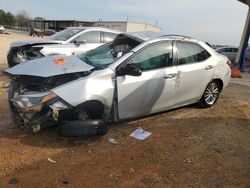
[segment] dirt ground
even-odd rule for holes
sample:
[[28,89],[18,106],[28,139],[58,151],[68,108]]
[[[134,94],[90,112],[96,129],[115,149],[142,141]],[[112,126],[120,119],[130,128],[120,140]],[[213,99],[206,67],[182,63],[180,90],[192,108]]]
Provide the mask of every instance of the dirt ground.
[[[86,139],[67,139],[59,136],[56,129],[50,128],[38,134],[34,134],[29,130],[21,130],[13,126],[8,110],[7,99],[7,89],[4,84],[7,79],[1,75],[0,92],[0,188],[4,187],[54,187],[153,187],[206,187],[210,188],[217,187],[250,187],[250,87],[232,84],[224,91],[214,108],[202,109],[194,105],[156,115],[136,121],[111,125],[106,136]],[[128,136],[138,127],[145,129],[153,134],[143,142]],[[111,144],[107,141],[109,137],[115,137],[119,144]],[[53,159],[56,163],[49,162],[48,158]]]

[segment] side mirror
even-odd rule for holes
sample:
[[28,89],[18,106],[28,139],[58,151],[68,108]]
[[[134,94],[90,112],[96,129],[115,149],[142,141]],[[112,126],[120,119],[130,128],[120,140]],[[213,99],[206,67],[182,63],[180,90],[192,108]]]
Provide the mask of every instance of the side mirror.
[[135,65],[133,64],[127,64],[126,66],[118,70],[117,73],[118,76],[128,75],[133,76],[140,76],[142,73],[141,69]]
[[79,45],[87,43],[87,41],[85,40],[80,40],[76,39],[74,42],[78,47]]

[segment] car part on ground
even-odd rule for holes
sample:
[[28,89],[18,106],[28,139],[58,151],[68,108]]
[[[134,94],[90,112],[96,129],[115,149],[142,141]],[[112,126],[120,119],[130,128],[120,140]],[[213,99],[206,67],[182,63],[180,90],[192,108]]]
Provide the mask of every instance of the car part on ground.
[[65,137],[85,137],[94,136],[103,135],[107,133],[107,122],[106,122],[103,120],[86,120],[82,121],[75,121],[61,122],[58,128],[59,132],[59,134]]
[[[231,70],[228,64],[228,58],[217,53],[204,43],[188,37],[171,35],[163,35],[159,33],[145,32],[141,33],[128,33],[120,34],[111,42],[78,56],[63,56],[47,57],[36,60],[28,61],[4,71],[13,81],[14,85],[10,87],[14,94],[8,96],[12,112],[23,125],[33,126],[33,132],[48,126],[59,126],[64,135],[70,136],[66,132],[74,136],[87,135],[92,130],[90,126],[93,120],[109,123],[124,121],[157,113],[199,102],[204,107],[209,107],[215,104],[221,91],[228,85],[231,75]],[[99,132],[99,126],[93,126],[94,134]],[[72,132],[68,131],[72,124]],[[78,128],[83,130],[78,134]]]
[[[68,56],[73,54],[78,55],[82,53],[95,48],[105,43],[110,42],[116,37],[116,35],[120,33],[119,31],[104,28],[90,27],[70,27],[49,37],[48,39],[31,41],[17,41],[12,43],[9,50],[7,57],[9,67],[12,67],[18,64],[29,60],[38,59],[45,56],[56,55],[66,55]],[[35,34],[43,36],[44,32],[33,29],[30,34],[32,35]],[[45,34],[49,35],[53,31],[45,31]]]

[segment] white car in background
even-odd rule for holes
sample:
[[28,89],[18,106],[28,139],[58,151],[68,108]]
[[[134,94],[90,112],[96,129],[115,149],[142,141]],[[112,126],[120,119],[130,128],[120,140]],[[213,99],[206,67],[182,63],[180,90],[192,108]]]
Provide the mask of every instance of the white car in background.
[[58,55],[67,55],[65,56],[74,55],[78,55],[82,53],[95,48],[105,43],[110,42],[121,32],[118,31],[104,28],[96,27],[70,27],[66,29],[55,34],[51,36],[47,39],[42,40],[22,41],[17,41],[12,43],[9,50],[7,57],[9,67],[12,67],[22,62],[29,60],[37,59],[45,56]]
[[0,26],[0,32],[6,31],[5,30],[5,29],[1,24]]
[[222,48],[217,48],[216,51],[221,54],[226,56],[231,62],[235,62],[236,57],[238,52],[238,48],[234,47],[220,47]]

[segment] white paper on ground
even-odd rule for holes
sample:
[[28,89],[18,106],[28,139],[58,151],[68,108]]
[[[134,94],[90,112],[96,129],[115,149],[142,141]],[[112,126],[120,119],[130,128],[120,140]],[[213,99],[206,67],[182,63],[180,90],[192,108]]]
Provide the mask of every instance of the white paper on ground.
[[148,132],[149,131],[145,131],[140,127],[138,127],[134,132],[129,135],[130,136],[139,140],[143,140],[150,136],[152,133]]

